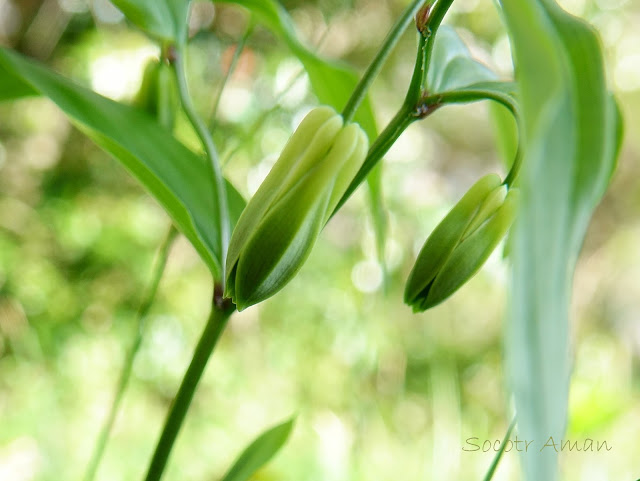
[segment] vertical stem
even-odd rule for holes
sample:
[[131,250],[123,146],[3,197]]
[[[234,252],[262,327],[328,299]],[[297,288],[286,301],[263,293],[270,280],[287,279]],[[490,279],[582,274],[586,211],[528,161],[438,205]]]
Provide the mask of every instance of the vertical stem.
[[170,249],[178,233],[172,224],[157,252],[151,282],[137,312],[137,328],[135,338],[125,359],[111,407],[100,433],[84,477],[84,481],[90,481],[94,479],[111,432],[126,388],[130,378],[134,360],[143,338],[145,318],[154,300],[163,274]]
[[515,158],[506,178],[503,183],[511,188],[516,180],[519,173],[522,162],[522,152],[519,146],[516,152]]
[[145,481],[156,481],[160,480],[169,458],[171,451],[190,405],[197,387],[208,361],[235,307],[228,299],[223,299],[221,285],[216,285],[214,295],[211,312],[201,337],[196,347],[191,361],[170,409],[147,472]]
[[185,62],[186,49],[184,44],[176,45],[170,58],[176,74],[179,94],[184,111],[203,145],[208,161],[209,171],[215,186],[214,203],[217,209],[217,215],[221,256],[220,262],[222,286],[224,290],[224,283],[226,278],[225,265],[230,235],[230,223],[225,181],[221,169],[218,157],[213,140],[205,124],[196,111],[188,91]]
[[416,13],[421,7],[425,0],[413,0],[396,22],[392,29],[388,34],[378,52],[360,80],[347,103],[342,113],[345,122],[350,121],[364,98],[371,84],[379,72],[387,58],[397,43],[400,37],[411,21]]
[[423,32],[419,31],[419,40],[412,77],[408,88],[404,103],[404,107],[413,107],[419,100],[423,93],[423,87],[425,82],[428,59],[426,55],[426,46],[428,38]]

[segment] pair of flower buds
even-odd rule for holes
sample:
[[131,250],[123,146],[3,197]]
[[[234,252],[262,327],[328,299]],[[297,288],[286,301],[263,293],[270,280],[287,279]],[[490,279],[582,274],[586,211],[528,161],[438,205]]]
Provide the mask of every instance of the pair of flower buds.
[[[329,107],[318,107],[309,113],[291,137],[274,166],[244,210],[233,232],[226,261],[226,296],[231,297],[240,311],[273,295],[292,279],[307,258],[316,239],[363,163],[368,149],[367,136],[357,124],[343,122],[342,117]],[[433,232],[420,253],[406,286],[405,301],[416,310],[424,310],[441,302],[459,288],[479,269],[507,231],[514,217],[516,194],[502,186],[498,175],[485,176],[473,186]]]

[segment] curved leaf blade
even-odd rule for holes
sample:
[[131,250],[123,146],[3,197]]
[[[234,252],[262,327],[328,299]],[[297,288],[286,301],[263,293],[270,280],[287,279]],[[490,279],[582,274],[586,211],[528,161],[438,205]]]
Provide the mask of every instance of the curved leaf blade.
[[237,459],[227,473],[222,479],[222,481],[247,481],[257,471],[263,466],[280,450],[287,440],[291,432],[294,420],[292,419],[267,430],[252,442]]
[[[512,295],[506,339],[507,369],[515,398],[519,432],[527,439],[561,438],[566,427],[569,383],[571,369],[568,316],[572,277],[576,261],[592,211],[605,189],[612,172],[620,129],[605,83],[602,55],[598,39],[591,27],[561,10],[552,0],[519,1],[502,0],[515,60],[522,112],[524,158],[520,183],[522,203],[510,246],[513,260]],[[549,450],[521,457],[527,480],[557,480],[557,452]]]
[[[140,110],[112,101],[76,84],[44,67],[9,50],[0,48],[0,88],[8,78],[10,83],[17,86],[16,79],[21,82],[21,87],[15,92],[36,92],[49,98],[69,116],[73,122],[101,147],[122,163],[125,168],[142,184],[165,209],[181,232],[187,237],[215,276],[219,276],[221,269],[219,238],[216,225],[212,191],[214,187],[203,160],[172,137],[150,117]],[[244,205],[244,200],[232,186],[227,184],[232,221],[236,221]]]
[[481,82],[488,82],[496,80],[497,76],[488,67],[472,58],[468,48],[454,29],[445,25],[441,25],[437,32],[427,75],[427,87],[430,95],[446,91],[458,90],[469,85]]
[[111,0],[112,3],[136,26],[147,33],[151,36],[164,41],[179,41],[186,38],[187,28],[187,19],[190,0]]

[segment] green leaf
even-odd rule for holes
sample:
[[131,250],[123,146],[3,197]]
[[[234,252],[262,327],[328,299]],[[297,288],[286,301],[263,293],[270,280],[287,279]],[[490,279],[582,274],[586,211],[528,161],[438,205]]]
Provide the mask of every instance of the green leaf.
[[186,40],[187,28],[187,19],[190,0],[111,0],[112,3],[135,25],[151,36],[163,41],[167,41],[180,42]]
[[[212,0],[221,3],[232,3],[245,7],[258,17],[268,28],[282,39],[301,62],[308,74],[311,86],[320,103],[328,105],[339,111],[344,108],[359,79],[355,71],[345,64],[320,57],[303,45],[296,35],[295,26],[290,16],[281,4],[274,0]],[[379,253],[384,251],[384,247],[386,235],[386,215],[383,208],[382,191],[382,176],[381,167],[372,171],[367,179],[369,191],[370,208],[374,225],[374,229]],[[364,129],[371,143],[377,136],[377,130],[374,116],[368,95],[355,114],[353,119]]]
[[[506,127],[510,130],[499,135],[499,147],[503,155],[509,156],[508,165],[513,162],[518,141],[516,120],[519,115],[519,105],[517,97],[517,86],[514,82],[497,80],[496,74],[479,62],[473,59],[468,49],[453,28],[443,26],[438,29],[432,57],[427,75],[427,89],[430,96],[438,98],[440,104],[464,103],[482,100],[492,100],[506,108],[510,113],[509,118],[497,117],[501,109],[492,104],[494,119],[502,121],[500,127]],[[508,145],[504,142],[516,142],[512,145]]]
[[484,82],[494,81],[497,77],[488,67],[472,58],[470,51],[453,28],[443,25],[438,29],[427,75],[427,89],[430,95],[447,91],[458,90],[469,85]]
[[24,97],[33,96],[38,94],[38,92],[28,84],[23,81],[20,77],[15,75],[11,71],[2,72],[2,77],[0,77],[0,101],[8,100],[12,100]]
[[[221,263],[213,194],[213,184],[204,161],[172,137],[149,116],[140,110],[113,101],[84,88],[32,61],[26,59],[11,50],[0,49],[0,91],[4,90],[6,80],[11,85],[18,85],[15,80],[21,80],[23,91],[37,92],[49,98],[69,116],[73,122],[101,147],[122,163],[125,168],[147,189],[166,210],[182,233],[188,238],[215,276],[219,276]],[[244,200],[231,185],[227,184],[232,222],[236,221],[244,207]]]
[[[606,91],[601,46],[591,26],[563,11],[551,0],[503,0],[502,4],[513,48],[522,113],[524,159],[520,180],[521,206],[510,246],[514,266],[506,343],[507,367],[515,399],[519,431],[523,438],[545,440],[550,437],[561,438],[566,428],[570,371],[569,326],[568,314],[572,279],[575,264],[592,211],[605,190],[615,164],[616,147],[621,131],[615,106]],[[557,454],[552,448],[536,454],[521,457],[526,477],[530,481],[557,480]]]
[[293,418],[266,431],[253,441],[242,453],[231,468],[223,478],[222,481],[246,481],[278,452],[287,440],[291,432],[293,425]]

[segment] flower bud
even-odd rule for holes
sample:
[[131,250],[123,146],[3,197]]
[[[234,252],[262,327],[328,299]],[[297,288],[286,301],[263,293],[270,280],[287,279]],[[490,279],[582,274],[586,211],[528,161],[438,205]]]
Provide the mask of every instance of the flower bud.
[[149,61],[144,71],[141,86],[133,101],[135,106],[145,111],[152,116],[157,119],[158,123],[169,130],[172,130],[175,122],[175,113],[179,108],[179,99],[176,81],[171,67],[167,64],[154,59]]
[[275,294],[296,274],[308,256],[315,240],[365,159],[368,147],[367,136],[357,124],[343,124],[342,117],[329,107],[318,107],[309,113],[291,137],[272,169],[244,210],[232,234],[226,262],[227,274],[225,295],[232,298],[240,311]]
[[454,293],[478,271],[503,237],[513,221],[517,205],[518,191],[514,189],[508,191],[496,174],[490,174],[477,181],[432,232],[419,254],[405,287],[405,303],[413,307],[414,312],[426,310],[442,302]]

